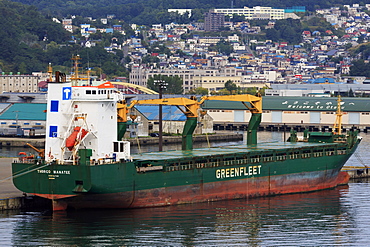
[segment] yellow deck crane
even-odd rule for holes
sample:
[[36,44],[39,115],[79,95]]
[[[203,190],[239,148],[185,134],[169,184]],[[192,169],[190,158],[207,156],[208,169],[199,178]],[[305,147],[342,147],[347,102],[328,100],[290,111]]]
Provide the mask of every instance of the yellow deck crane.
[[121,138],[126,130],[127,117],[129,109],[139,104],[158,105],[172,105],[176,106],[186,115],[187,119],[185,123],[182,135],[182,150],[191,150],[193,147],[193,143],[192,136],[197,124],[198,112],[199,108],[205,101],[210,100],[235,101],[243,103],[252,114],[248,127],[247,142],[248,145],[257,143],[257,131],[260,121],[261,123],[262,105],[262,97],[260,96],[247,95],[234,95],[212,96],[203,96],[199,102],[194,95],[189,98],[168,98],[144,100],[133,100],[130,105],[127,105],[125,101],[118,104],[118,122],[119,133],[118,138]]

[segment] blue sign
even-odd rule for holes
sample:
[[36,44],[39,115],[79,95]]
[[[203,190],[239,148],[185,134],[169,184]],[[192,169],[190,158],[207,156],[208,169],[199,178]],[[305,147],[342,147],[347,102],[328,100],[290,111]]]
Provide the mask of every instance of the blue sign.
[[70,87],[63,87],[62,94],[63,92],[62,99],[65,100],[70,100],[71,98],[72,92],[72,88]]

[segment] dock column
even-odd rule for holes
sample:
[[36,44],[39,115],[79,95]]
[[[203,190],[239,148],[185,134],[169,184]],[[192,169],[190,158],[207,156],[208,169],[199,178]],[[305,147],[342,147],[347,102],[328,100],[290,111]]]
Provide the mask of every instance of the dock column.
[[182,150],[192,150],[193,148],[193,138],[192,136],[197,124],[197,117],[188,117],[185,123],[182,135]]
[[261,120],[262,114],[260,113],[252,113],[251,119],[250,119],[247,131],[247,145],[253,145],[257,144],[257,133]]

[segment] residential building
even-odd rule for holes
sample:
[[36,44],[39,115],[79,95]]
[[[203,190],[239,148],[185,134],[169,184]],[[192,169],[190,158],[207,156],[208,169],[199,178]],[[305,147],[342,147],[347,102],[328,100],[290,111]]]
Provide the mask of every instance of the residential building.
[[130,75],[130,83],[146,87],[147,85],[147,80],[155,75],[174,76],[179,76],[183,81],[183,86],[184,92],[186,92],[197,87],[194,83],[194,76],[215,76],[220,74],[219,69],[191,69],[169,68],[157,69],[147,68],[142,66],[133,66]]
[[225,15],[226,16],[232,16],[235,14],[245,16],[246,19],[284,19],[284,9],[274,9],[270,7],[266,7],[256,6],[252,8],[246,7],[246,6],[243,8],[221,9],[214,9],[215,14],[216,13],[221,13]]
[[62,20],[62,24],[64,28],[64,29],[72,33],[73,32],[72,19],[64,19]]
[[202,44],[216,44],[222,40],[224,40],[227,38],[223,37],[200,37],[198,42]]
[[193,77],[194,83],[194,87],[196,88],[200,87],[208,89],[210,91],[218,91],[225,88],[225,84],[228,80],[232,82],[237,86],[243,89],[243,88],[247,88],[254,87],[258,89],[271,85],[266,81],[266,79],[264,76],[262,79],[258,79],[252,78],[245,76],[195,76]]
[[240,86],[242,81],[242,77],[240,76],[195,76],[194,79],[195,88],[202,87],[202,88],[206,88],[210,91],[218,91],[225,88],[225,84],[228,80],[232,82],[238,86]]
[[224,27],[225,17],[226,16],[222,13],[217,13],[212,10],[211,10],[205,14],[204,25],[204,30],[207,31],[217,31],[221,28]]

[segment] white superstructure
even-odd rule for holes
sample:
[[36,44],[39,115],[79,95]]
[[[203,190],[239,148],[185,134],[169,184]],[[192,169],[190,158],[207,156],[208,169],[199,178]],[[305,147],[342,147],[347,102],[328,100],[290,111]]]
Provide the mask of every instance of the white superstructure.
[[117,102],[123,100],[123,95],[115,90],[114,86],[110,82],[106,82],[98,86],[72,86],[71,82],[66,82],[62,83],[48,83],[48,90],[46,132],[45,157],[47,162],[55,161],[61,164],[68,163],[75,163],[77,158],[77,153],[79,149],[92,149],[92,155],[89,160],[91,164],[99,164],[124,159],[129,159],[130,151],[129,143],[125,141],[117,140]]

